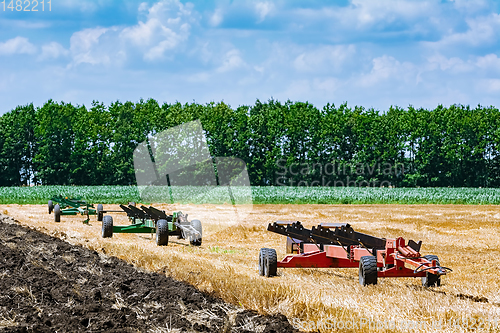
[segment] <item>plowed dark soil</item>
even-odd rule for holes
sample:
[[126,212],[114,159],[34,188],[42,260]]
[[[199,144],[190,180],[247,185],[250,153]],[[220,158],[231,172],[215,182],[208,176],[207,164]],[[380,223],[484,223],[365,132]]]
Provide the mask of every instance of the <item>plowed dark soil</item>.
[[193,287],[160,274],[142,271],[123,261],[79,246],[75,246],[37,231],[19,226],[10,217],[0,216],[0,332],[7,332],[283,332],[295,332],[284,316],[261,316],[254,312],[237,308],[201,292]]

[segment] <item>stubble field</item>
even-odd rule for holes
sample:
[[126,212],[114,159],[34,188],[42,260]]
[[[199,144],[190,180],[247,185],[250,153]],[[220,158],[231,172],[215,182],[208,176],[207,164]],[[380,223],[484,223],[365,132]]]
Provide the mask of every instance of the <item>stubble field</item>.
[[[326,332],[339,328],[343,331],[364,332],[376,330],[400,332],[430,331],[441,328],[444,332],[471,331],[500,331],[500,206],[421,205],[254,205],[252,211],[241,221],[234,220],[234,207],[209,205],[154,205],[168,211],[182,211],[189,214],[190,219],[201,219],[203,226],[203,243],[201,247],[192,247],[185,241],[171,237],[168,247],[157,247],[150,235],[116,234],[110,239],[101,239],[101,224],[92,216],[90,226],[82,224],[82,216],[61,216],[61,223],[55,223],[52,215],[48,215],[46,205],[1,205],[0,212],[15,218],[23,224],[70,242],[123,259],[137,266],[187,282],[230,303],[265,314],[283,313],[295,327],[307,330]],[[359,286],[357,269],[278,269],[278,276],[270,279],[259,276],[257,270],[258,250],[263,247],[276,248],[279,260],[285,256],[285,237],[266,231],[267,223],[279,220],[299,220],[309,227],[322,222],[349,222],[355,230],[386,238],[402,237],[423,242],[422,254],[438,254],[442,265],[453,269],[453,273],[443,278],[442,286],[438,288],[423,288],[418,278],[380,279],[378,285],[365,287]],[[115,225],[128,223],[125,214],[113,214]],[[119,209],[117,205],[105,205],[105,209]]]

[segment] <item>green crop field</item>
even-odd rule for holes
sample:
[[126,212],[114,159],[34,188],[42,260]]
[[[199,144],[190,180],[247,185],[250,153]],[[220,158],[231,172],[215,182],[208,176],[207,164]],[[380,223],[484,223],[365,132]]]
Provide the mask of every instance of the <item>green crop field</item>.
[[161,187],[152,200],[141,200],[138,188],[134,186],[37,186],[35,187],[0,187],[0,204],[44,204],[53,196],[79,197],[91,203],[116,204],[132,201],[136,202],[191,203],[195,204],[212,203],[216,204],[227,203],[249,203],[248,199],[251,194],[254,204],[500,204],[500,189],[486,188],[376,188],[320,187],[252,187],[250,192],[249,187],[235,187],[231,188],[234,201],[229,197],[227,187],[208,188],[204,187]]
[[125,203],[129,201],[139,201],[139,193],[136,186],[36,186],[32,187],[0,187],[0,204],[46,204],[49,199],[53,196],[79,197],[91,203],[105,203],[109,204],[116,203]]
[[277,204],[288,203],[311,204],[500,204],[500,189],[492,188],[405,188],[341,187],[281,187],[252,187],[254,203],[264,203]]

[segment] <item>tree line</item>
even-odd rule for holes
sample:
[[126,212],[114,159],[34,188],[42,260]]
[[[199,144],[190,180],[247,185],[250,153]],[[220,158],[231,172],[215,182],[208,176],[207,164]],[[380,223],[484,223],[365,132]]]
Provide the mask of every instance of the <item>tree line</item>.
[[464,187],[498,187],[500,183],[500,111],[493,107],[454,105],[447,107],[440,105],[434,109],[392,107],[385,111],[329,104],[320,109],[307,102],[256,101],[254,105],[232,108],[224,102],[203,104],[159,103],[152,99],[135,102],[115,102],[108,105],[95,101],[88,107],[50,100],[40,107],[30,104],[18,107],[0,116],[0,186],[15,186],[35,184],[52,185],[135,185],[133,154],[135,147],[150,136],[177,125],[199,118],[205,132],[211,155],[238,157],[246,162],[251,185],[329,186]]

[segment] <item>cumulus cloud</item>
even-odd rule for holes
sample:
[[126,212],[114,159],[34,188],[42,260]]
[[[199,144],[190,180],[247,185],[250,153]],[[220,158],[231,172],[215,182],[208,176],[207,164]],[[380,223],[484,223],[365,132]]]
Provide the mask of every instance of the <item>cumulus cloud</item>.
[[438,9],[429,1],[399,1],[395,2],[390,0],[380,0],[376,1],[366,0],[352,0],[351,5],[338,13],[346,19],[355,18],[355,22],[360,26],[370,26],[377,23],[389,23],[398,20],[407,20],[421,17],[428,14],[433,9]]
[[472,73],[479,73],[479,71],[490,74],[500,72],[500,58],[495,54],[489,54],[482,56],[472,57],[466,60],[462,59],[459,57],[447,57],[441,54],[435,54],[435,55],[428,57],[426,63],[422,64],[421,69],[426,72],[433,71],[446,72],[451,74]]
[[500,36],[500,15],[496,13],[492,13],[488,15],[465,19],[468,26],[467,32],[452,32],[442,37],[439,41],[426,43],[426,45],[436,48],[446,48],[450,46],[464,46],[464,45],[477,47],[479,46],[490,45],[497,42]]
[[26,54],[33,54],[37,52],[37,48],[31,43],[29,41],[27,38],[18,36],[12,39],[10,39],[5,42],[0,42],[0,55]]
[[500,70],[500,58],[495,54],[486,54],[488,55],[478,57],[476,61],[476,64],[479,68],[492,71],[499,72]]
[[257,14],[259,18],[258,22],[262,22],[273,10],[274,8],[274,4],[270,2],[257,2],[255,5],[255,9]]
[[42,47],[42,53],[39,55],[38,60],[56,59],[60,57],[69,55],[69,51],[65,49],[62,45],[56,42],[49,42],[51,43],[44,44]]
[[110,57],[100,46],[100,37],[107,32],[108,28],[92,28],[80,31],[73,34],[70,40],[70,50],[75,64],[86,63],[94,65],[99,64],[108,64],[110,61]]
[[[190,36],[191,22],[193,21],[192,4],[183,4],[177,0],[162,0],[150,6],[146,3],[141,3],[138,8],[139,14],[146,17],[135,25],[127,27],[118,26],[89,28],[73,33],[70,39],[70,47],[67,51],[59,44],[54,42],[42,46],[42,53],[37,60],[55,59],[63,56],[70,55],[72,60],[71,65],[85,64],[96,65],[121,65],[127,58],[127,53],[139,51],[145,60],[151,61],[164,58],[168,52],[177,49]],[[19,46],[17,48],[26,52],[27,46],[23,47]],[[69,1],[64,5],[71,6],[77,5]],[[21,45],[22,40],[16,42]],[[6,46],[12,48],[10,44]]]
[[[220,98],[234,105],[254,102],[256,98],[266,99],[272,96],[279,99],[307,100],[317,105],[344,102],[383,109],[390,104],[425,106],[434,106],[438,103],[499,103],[500,73],[500,16],[493,0],[406,0],[396,1],[350,0],[346,2],[303,2],[257,0],[210,2],[197,2],[196,6],[180,0],[156,0],[126,7],[136,6],[138,19],[133,22],[116,20],[115,26],[89,25],[90,29],[75,30],[69,41],[63,38],[47,43],[21,37],[0,41],[0,55],[19,54],[32,55],[48,68],[61,68],[58,88],[65,92],[78,91],[77,96],[89,96],[83,84],[77,89],[69,77],[88,77],[89,91],[113,98],[128,99],[148,97],[170,100],[205,102]],[[90,0],[64,0],[63,6],[79,9],[91,16],[110,3],[98,1],[94,9]],[[21,76],[16,69],[9,72],[2,68],[2,78]],[[137,86],[122,83],[132,76]],[[2,92],[12,89],[10,83],[2,85]],[[88,66],[100,66],[98,71],[88,71]],[[172,61],[175,66],[164,66],[164,60]],[[119,70],[107,67],[120,66]],[[0,22],[2,29],[7,24]],[[78,99],[71,102],[86,102]]]
[[371,0],[351,0],[347,6],[327,6],[320,8],[300,8],[293,11],[301,20],[302,24],[317,24],[317,22],[322,22],[326,23],[330,26],[340,27],[344,30],[350,31],[374,29],[378,30],[393,26],[395,24],[400,26],[411,27],[411,29],[421,29],[421,22],[425,21],[429,28],[435,28],[437,22],[429,19],[430,17],[439,16],[440,8],[435,1],[427,0],[418,1],[404,0],[400,1],[382,0],[375,1]]
[[429,57],[427,60],[429,65],[427,69],[433,70],[438,69],[442,71],[448,71],[454,73],[464,72],[468,71],[473,70],[473,66],[468,62],[463,60],[458,57],[452,57],[448,58],[440,54]]
[[191,4],[183,4],[177,0],[163,0],[149,7],[142,3],[139,9],[146,15],[146,21],[139,21],[137,25],[123,29],[120,35],[124,40],[128,40],[134,45],[139,46],[144,48],[144,59],[149,60],[156,60],[164,57],[166,52],[175,49],[183,42],[187,40],[190,34],[193,13]]
[[211,16],[210,15],[209,22],[212,27],[216,27],[220,25],[222,23],[223,19],[223,12],[221,8],[217,8]]
[[217,68],[217,72],[227,72],[245,65],[245,61],[242,58],[239,50],[234,49],[229,51],[225,54],[225,56],[223,62],[221,66]]
[[416,70],[415,65],[409,62],[401,62],[391,56],[383,55],[383,56],[374,58],[372,61],[373,65],[370,72],[362,75],[359,80],[360,85],[366,87],[373,87],[382,82],[386,81],[396,82],[401,81],[412,82],[410,81],[416,82]]

